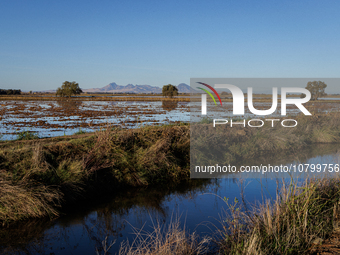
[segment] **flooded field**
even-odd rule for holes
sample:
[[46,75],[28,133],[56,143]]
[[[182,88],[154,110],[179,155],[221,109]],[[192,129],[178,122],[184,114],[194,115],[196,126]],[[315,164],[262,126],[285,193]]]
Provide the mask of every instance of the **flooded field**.
[[[30,132],[36,132],[40,138],[57,136],[70,135],[80,132],[92,132],[110,125],[114,127],[125,128],[129,128],[138,127],[144,125],[155,125],[171,123],[190,122],[190,110],[191,112],[191,117],[200,116],[200,103],[196,97],[194,102],[172,101],[80,101],[68,100],[52,101],[14,101],[6,100],[0,101],[0,131],[2,140],[11,140],[16,138],[18,133],[27,131]],[[208,102],[208,118],[214,118],[215,114],[219,118],[227,118],[232,116],[232,102],[225,102],[222,107],[213,105],[213,102]],[[306,108],[312,112],[332,112],[340,110],[340,103],[329,102],[325,101],[316,103],[310,102]],[[254,106],[258,110],[271,108],[271,102],[256,102]],[[300,111],[295,106],[287,105],[287,115],[297,115]],[[255,116],[248,111],[247,103],[245,104],[245,114],[238,117],[243,118],[250,118]],[[280,117],[280,103],[277,109],[272,115],[274,117]]]
[[15,139],[16,135],[22,131],[37,132],[40,137],[46,137],[67,135],[71,135],[79,131],[92,132],[108,125],[115,127],[127,128],[136,127],[144,125],[156,125],[165,123],[188,122],[189,118],[188,102],[166,101],[140,102],[130,101],[45,101],[2,101],[0,104],[0,132],[4,140]]

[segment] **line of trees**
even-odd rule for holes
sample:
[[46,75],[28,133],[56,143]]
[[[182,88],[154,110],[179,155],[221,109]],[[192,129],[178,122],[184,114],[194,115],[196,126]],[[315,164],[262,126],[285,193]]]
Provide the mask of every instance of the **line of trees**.
[[20,89],[16,90],[18,89],[0,89],[0,95],[19,95],[21,94],[21,90]]

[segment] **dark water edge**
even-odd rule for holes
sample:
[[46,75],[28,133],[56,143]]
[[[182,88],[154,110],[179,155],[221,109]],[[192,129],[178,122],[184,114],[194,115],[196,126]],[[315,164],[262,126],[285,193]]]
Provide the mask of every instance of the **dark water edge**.
[[[214,231],[214,225],[218,228],[221,215],[226,208],[226,204],[221,198],[225,197],[232,201],[236,198],[241,202],[244,197],[248,206],[267,198],[274,198],[281,180],[273,178],[243,179],[241,175],[239,178],[228,179],[230,178],[202,180],[192,180],[188,183],[140,189],[124,189],[102,197],[97,200],[71,206],[63,212],[63,216],[54,220],[46,219],[32,220],[21,222],[6,229],[0,229],[0,254],[95,254],[96,249],[101,250],[103,240],[108,236],[108,242],[116,241],[110,251],[112,255],[117,252],[122,241],[133,240],[134,228],[152,231],[152,226],[157,220],[162,224],[167,224],[179,215],[181,223],[190,232],[195,231],[202,236],[207,235],[212,236]],[[285,155],[269,158],[264,157],[251,162],[244,162],[248,164],[268,163],[275,164],[286,164],[296,161],[300,162],[339,163],[340,144],[319,144],[295,154]]]

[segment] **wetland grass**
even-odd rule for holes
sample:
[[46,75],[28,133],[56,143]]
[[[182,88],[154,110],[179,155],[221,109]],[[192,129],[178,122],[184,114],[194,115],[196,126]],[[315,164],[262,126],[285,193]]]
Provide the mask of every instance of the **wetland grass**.
[[292,182],[287,185],[284,182],[274,201],[268,201],[253,207],[252,211],[246,211],[242,210],[242,206],[236,202],[233,204],[228,204],[228,208],[222,221],[224,229],[219,231],[219,238],[215,239],[219,245],[221,254],[247,254],[251,255],[260,254],[308,254],[316,244],[321,243],[323,239],[327,238],[337,225],[339,220],[340,182],[340,178],[334,179],[315,179],[309,180],[302,184]]
[[[265,201],[249,207],[235,199],[231,204],[225,198],[226,208],[221,218],[222,227],[216,226],[217,231],[214,236],[199,237],[195,232],[191,233],[180,227],[180,219],[171,219],[169,224],[165,225],[152,221],[152,231],[146,231],[134,229],[134,238],[132,242],[122,242],[118,254],[160,255],[177,254],[233,254],[237,255],[280,254],[314,254],[315,249],[337,228],[339,223],[340,179],[313,179],[300,183],[292,181],[288,183],[283,182],[274,199]],[[107,247],[103,241],[103,250],[109,251]]]
[[180,218],[175,219],[171,219],[169,224],[166,226],[160,223],[159,221],[155,222],[152,221],[152,231],[146,231],[134,229],[135,239],[131,244],[127,242],[121,244],[118,254],[121,255],[160,255],[181,254],[186,255],[205,254],[208,250],[208,246],[210,239],[206,237],[200,239],[196,233],[188,233],[185,228],[181,228]]
[[[41,139],[0,142],[0,193],[5,195],[0,195],[0,225],[26,218],[48,216],[53,217],[58,215],[58,210],[68,204],[99,196],[120,187],[139,186],[149,186],[185,180],[189,179],[190,173],[190,125],[165,125],[163,126],[147,126],[136,129],[124,130],[109,127],[105,130],[79,135]],[[230,164],[256,157],[260,158],[279,153],[289,154],[306,146],[310,146],[314,143],[335,143],[340,141],[340,114],[326,114],[307,117],[303,116],[297,118],[299,125],[295,128],[241,128],[224,130],[229,140],[217,141],[225,145],[224,149],[230,160]],[[203,131],[210,128],[211,124],[201,124],[199,128]],[[199,138],[191,142],[200,143]]]
[[39,137],[37,133],[35,132],[27,131],[24,131],[17,133],[17,137],[16,140],[28,140],[39,139]]
[[86,134],[86,131],[85,131],[80,128],[79,129],[78,131],[73,134],[76,135]]
[[99,196],[104,193],[125,186],[145,186],[178,181],[189,178],[189,137],[188,126],[170,126],[148,127],[132,130],[119,130],[110,128],[91,134],[69,137],[22,141],[0,142],[0,221],[3,226],[10,222],[26,218],[48,216],[53,217],[58,215],[57,209],[66,204],[87,198]]
[[[263,163],[269,157],[281,154],[294,155],[295,152],[316,143],[340,143],[340,113],[330,113],[328,114],[316,114],[312,116],[299,116],[294,118],[299,124],[294,128],[284,128],[278,124],[272,128],[270,124],[261,128],[239,127],[232,127],[225,125],[219,125],[213,126],[208,119],[204,119],[201,124],[192,125],[191,130],[194,134],[191,139],[191,154],[195,157],[193,160],[198,160],[196,165],[213,165],[217,162],[221,162],[221,155],[215,152],[223,152],[223,156],[225,160],[226,164],[236,164],[257,159]],[[201,148],[205,149],[203,155]]]

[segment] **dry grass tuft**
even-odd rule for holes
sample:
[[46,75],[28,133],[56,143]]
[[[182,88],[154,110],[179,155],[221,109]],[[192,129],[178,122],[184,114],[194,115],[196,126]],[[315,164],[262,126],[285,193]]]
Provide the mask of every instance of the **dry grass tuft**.
[[319,180],[315,179],[307,181],[302,187],[296,183],[292,183],[288,185],[284,184],[274,201],[267,201],[254,208],[252,212],[243,211],[237,201],[233,204],[228,204],[229,209],[224,220],[224,231],[220,232],[222,239],[220,242],[221,252],[231,254],[300,254],[304,253],[311,247],[314,240],[318,238],[325,238],[333,229],[335,219],[338,212],[338,203],[340,199],[340,179],[327,179]]
[[135,255],[170,255],[174,254],[179,255],[183,255],[206,254],[208,250],[209,239],[205,237],[200,242],[198,236],[194,233],[188,234],[185,229],[181,229],[179,219],[174,220],[176,221],[171,221],[168,227],[160,224],[159,222],[153,223],[153,232],[145,232],[141,230],[135,232],[136,237],[132,244],[126,243],[122,244],[118,254]]
[[56,190],[32,181],[25,179],[23,179],[15,184],[9,175],[4,171],[0,171],[0,221],[4,224],[8,222],[26,218],[29,217],[42,217],[47,216],[54,217],[59,215],[56,209],[59,205],[62,195]]

